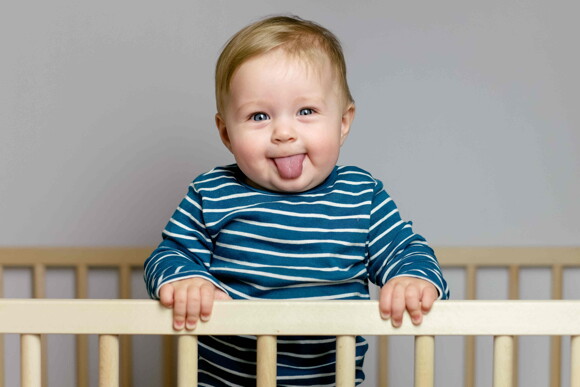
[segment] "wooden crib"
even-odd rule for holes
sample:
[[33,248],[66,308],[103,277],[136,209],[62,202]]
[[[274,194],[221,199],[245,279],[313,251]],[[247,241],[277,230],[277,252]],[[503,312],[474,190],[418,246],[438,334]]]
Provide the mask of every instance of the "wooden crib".
[[[420,328],[408,323],[396,330],[378,318],[376,302],[283,302],[224,302],[217,305],[211,322],[200,326],[197,334],[254,334],[259,336],[259,385],[270,386],[276,375],[272,360],[275,349],[275,336],[279,334],[321,334],[338,336],[338,358],[337,385],[352,385],[354,376],[353,335],[376,335],[380,336],[379,385],[387,386],[387,337],[395,335],[416,336],[415,386],[433,386],[434,335],[466,335],[465,386],[475,386],[475,335],[494,336],[494,386],[517,386],[517,335],[552,335],[551,373],[550,386],[560,386],[561,336],[571,336],[571,386],[580,387],[580,301],[475,301],[478,269],[488,267],[504,267],[509,273],[509,298],[519,299],[519,272],[523,267],[549,267],[552,274],[552,299],[562,299],[563,272],[567,268],[580,267],[580,248],[438,248],[437,253],[443,267],[465,271],[467,301],[439,302]],[[77,386],[88,386],[87,334],[99,335],[101,371],[100,382],[102,386],[131,386],[131,335],[140,334],[164,335],[165,385],[190,386],[195,378],[195,336],[173,334],[171,327],[171,313],[150,300],[0,300],[0,333],[21,333],[22,353],[22,385],[40,386],[46,374],[41,334],[65,333],[77,335]],[[152,249],[146,248],[50,248],[46,249],[2,248],[0,252],[0,293],[2,289],[2,268],[29,267],[32,271],[33,297],[44,298],[46,268],[62,267],[75,268],[77,298],[87,298],[87,278],[89,270],[96,267],[116,268],[119,273],[119,298],[131,299],[130,276],[132,271],[141,270],[143,261]],[[0,375],[3,375],[3,354],[0,350]],[[176,338],[179,342],[179,351],[171,348]],[[356,309],[355,313],[344,314],[344,308]],[[178,364],[178,372],[173,372],[173,364]],[[76,315],[74,320],[62,317]]]

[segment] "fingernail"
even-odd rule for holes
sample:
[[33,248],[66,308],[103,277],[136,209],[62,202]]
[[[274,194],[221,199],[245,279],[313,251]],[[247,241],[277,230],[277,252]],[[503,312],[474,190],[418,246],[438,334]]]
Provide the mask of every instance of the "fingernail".
[[186,329],[191,330],[195,329],[196,327],[196,323],[188,321],[186,324]]
[[201,315],[200,317],[201,321],[205,322],[209,321],[210,317],[210,316]]
[[177,322],[178,321],[174,322],[174,329],[178,330],[182,330],[184,326],[184,322],[183,321]]
[[384,320],[388,320],[390,318],[390,314],[389,313],[385,313],[381,312],[381,318]]

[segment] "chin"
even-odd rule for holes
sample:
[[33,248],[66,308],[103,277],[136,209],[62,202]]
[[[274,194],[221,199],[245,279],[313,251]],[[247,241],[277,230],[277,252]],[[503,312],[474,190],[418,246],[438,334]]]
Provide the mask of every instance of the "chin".
[[300,178],[290,180],[284,180],[283,182],[275,184],[273,190],[280,192],[290,193],[294,192],[298,193],[306,191],[316,187],[320,183],[314,184],[311,182],[305,182],[300,180]]

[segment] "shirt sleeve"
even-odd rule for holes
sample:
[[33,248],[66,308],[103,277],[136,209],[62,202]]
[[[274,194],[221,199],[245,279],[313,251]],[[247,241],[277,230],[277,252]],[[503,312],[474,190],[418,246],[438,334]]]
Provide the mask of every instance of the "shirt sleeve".
[[151,298],[159,299],[159,289],[164,284],[188,278],[201,277],[211,282],[217,287],[225,291],[218,280],[209,273],[211,259],[213,248],[213,242],[204,225],[201,198],[193,182],[189,187],[187,194],[175,211],[164,230],[162,234],[163,240],[144,263],[144,277],[148,293]]
[[432,283],[438,290],[440,299],[447,299],[449,295],[449,290],[438,262],[433,251],[422,236],[414,233],[412,229],[412,223],[403,221],[394,202],[384,189],[382,182],[377,180],[374,192],[368,243],[368,265],[369,279],[375,284],[382,287],[389,280],[398,276],[409,276],[424,279]]

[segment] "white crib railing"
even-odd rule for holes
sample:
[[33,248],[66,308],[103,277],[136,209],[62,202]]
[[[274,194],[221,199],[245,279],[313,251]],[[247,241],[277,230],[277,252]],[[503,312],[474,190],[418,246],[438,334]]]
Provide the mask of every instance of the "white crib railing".
[[[19,295],[15,297],[26,297],[43,298],[54,283],[45,278],[48,271],[73,270],[76,290],[69,297],[89,298],[88,284],[93,270],[104,268],[115,271],[118,278],[118,298],[133,298],[137,288],[131,285],[131,276],[142,271],[143,262],[154,247],[79,247],[75,248],[67,247],[34,248],[24,247],[0,247],[0,299],[5,288],[3,281],[10,278],[12,269],[25,269],[30,273],[31,283],[30,295]],[[465,284],[457,283],[452,286],[452,297],[456,298],[464,287],[464,297],[471,300],[479,298],[476,289],[480,289],[477,279],[481,270],[491,268],[507,271],[507,299],[520,299],[520,286],[522,271],[532,268],[548,269],[550,273],[551,290],[543,296],[560,300],[564,295],[564,276],[580,268],[580,247],[437,247],[436,251],[444,271],[457,269],[464,274]],[[135,386],[133,379],[134,367],[137,359],[133,358],[133,336],[122,335],[119,339],[120,384],[125,387]],[[89,387],[89,338],[85,335],[76,335],[75,365],[70,367],[76,372],[75,387]],[[562,355],[563,343],[560,336],[552,336],[550,340],[549,359],[549,387],[561,387],[563,382],[561,370],[569,363],[568,357]],[[475,336],[464,336],[463,374],[464,379],[461,385],[465,387],[476,387],[476,373],[481,374],[481,364],[476,364],[476,353],[478,349]],[[159,368],[162,372],[163,381],[160,385],[173,386],[177,384],[175,371],[176,337],[169,335],[162,338],[163,346],[162,364]],[[398,373],[389,371],[388,336],[380,336],[378,342],[378,386],[387,387],[389,372],[392,376]],[[41,340],[42,378],[46,386],[48,380],[46,339]],[[516,338],[516,350],[512,353],[514,385],[518,385],[519,346]],[[7,374],[5,367],[4,351],[0,350],[0,375]],[[0,376],[0,387],[12,387]],[[3,336],[0,332],[0,349],[4,347]]]
[[527,335],[571,336],[571,387],[580,387],[580,301],[439,301],[420,327],[413,326],[406,315],[402,327],[396,329],[379,317],[377,301],[338,301],[316,302],[278,301],[228,301],[216,302],[211,322],[199,324],[194,334],[175,333],[172,329],[171,311],[150,300],[62,300],[0,299],[0,333],[21,334],[21,379],[23,387],[41,387],[41,334],[99,334],[99,386],[119,386],[119,335],[178,335],[178,387],[195,386],[197,378],[197,335],[258,335],[257,386],[276,386],[276,335],[325,335],[337,337],[337,386],[354,386],[355,335],[415,335],[415,387],[434,386],[434,336],[445,335],[494,336],[494,387],[512,386],[514,342],[516,336]]

